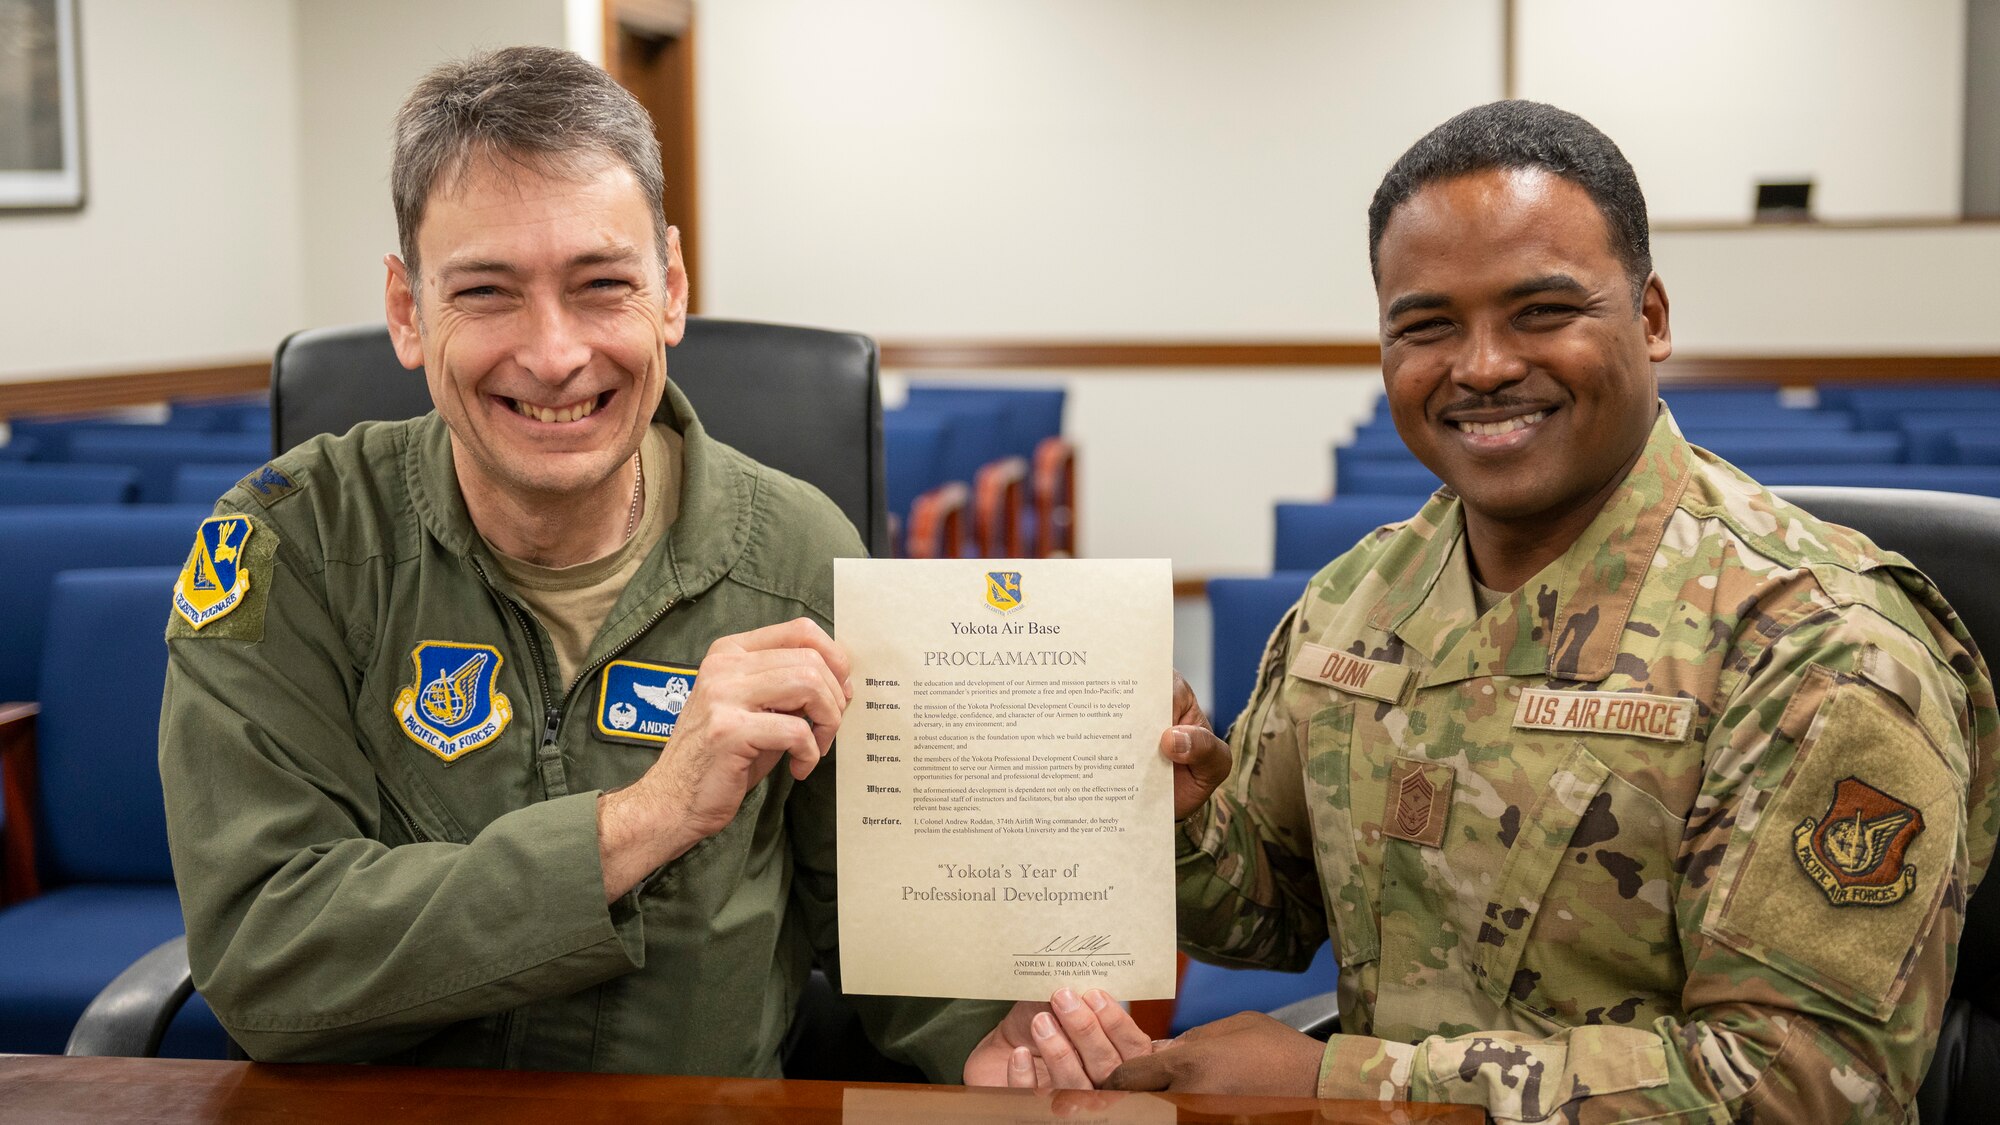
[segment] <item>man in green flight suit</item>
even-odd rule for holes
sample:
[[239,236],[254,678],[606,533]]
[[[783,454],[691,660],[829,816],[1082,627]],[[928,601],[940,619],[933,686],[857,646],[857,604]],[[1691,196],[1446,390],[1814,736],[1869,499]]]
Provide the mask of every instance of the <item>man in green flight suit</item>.
[[[662,216],[660,155],[646,113],[601,70],[564,51],[515,47],[439,67],[420,82],[397,116],[392,182],[402,253],[387,257],[386,311],[398,357],[425,373],[437,412],[307,442],[225,496],[203,528],[175,591],[160,751],[171,841],[196,985],[253,1058],[775,1076],[799,994],[815,961],[832,967],[836,936],[832,740],[850,691],[846,655],[829,637],[832,557],[862,552],[855,530],[822,494],[711,439],[667,377],[666,351],[682,337],[689,289],[675,231]],[[855,1005],[878,1047],[946,1082],[1000,1074],[1038,1009],[946,1001],[858,997]]]
[[1380,529],[1319,573],[1271,639],[1251,701],[1224,747],[1184,693],[1161,751],[1178,766],[1180,930],[1189,952],[1225,963],[1300,969],[1329,937],[1340,965],[1340,1032],[1322,1045],[1265,1016],[1241,1013],[1115,1065],[1101,1037],[1056,1044],[1051,1070],[1121,1088],[1261,1092],[1480,1104],[1498,1121],[1906,1121],[1929,1060],[1956,958],[1963,909],[1994,849],[2000,722],[1988,673],[1956,615],[1903,558],[1792,506],[1682,438],[1657,398],[1653,366],[1671,354],[1667,292],[1651,269],[1644,201],[1630,166],[1609,139],[1578,117],[1534,102],[1501,102],[1466,111],[1417,142],[1388,172],[1369,209],[1387,399],[1400,436],[1446,484],[1410,521]]

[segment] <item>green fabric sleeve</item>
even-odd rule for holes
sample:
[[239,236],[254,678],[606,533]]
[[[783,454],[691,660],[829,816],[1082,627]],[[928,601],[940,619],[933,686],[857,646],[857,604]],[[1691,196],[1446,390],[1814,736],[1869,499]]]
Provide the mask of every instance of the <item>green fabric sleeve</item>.
[[383,843],[387,816],[374,768],[352,731],[360,673],[312,582],[302,580],[280,551],[273,573],[261,641],[187,635],[172,639],[159,742],[171,851],[185,915],[195,982],[232,1035],[255,1059],[295,1061],[359,1061],[405,1049],[450,1023],[498,1013],[542,997],[570,993],[637,968],[643,963],[642,922],[627,909],[603,903],[594,793],[560,798],[500,816],[467,843]]

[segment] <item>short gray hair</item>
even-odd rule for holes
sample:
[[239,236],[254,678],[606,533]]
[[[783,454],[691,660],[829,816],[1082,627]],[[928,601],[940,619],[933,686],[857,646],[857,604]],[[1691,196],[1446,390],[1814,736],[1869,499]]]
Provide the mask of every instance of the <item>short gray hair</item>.
[[615,159],[631,169],[650,208],[659,262],[665,267],[667,226],[663,208],[664,177],[653,123],[643,107],[602,69],[568,50],[524,45],[486,52],[435,67],[418,82],[396,114],[391,181],[401,254],[414,280],[418,270],[417,236],[431,194],[458,181],[475,157],[514,162],[547,175],[587,175],[598,160]]

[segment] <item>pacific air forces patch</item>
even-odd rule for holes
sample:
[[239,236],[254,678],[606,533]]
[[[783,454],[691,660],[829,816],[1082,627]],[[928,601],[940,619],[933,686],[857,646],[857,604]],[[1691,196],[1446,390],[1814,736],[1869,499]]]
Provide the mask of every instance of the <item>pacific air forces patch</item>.
[[649,664],[628,660],[615,660],[608,664],[601,675],[599,700],[595,717],[597,735],[608,740],[658,746],[669,742],[697,678],[697,669],[678,666]]
[[174,587],[173,603],[176,613],[196,631],[222,618],[242,605],[252,587],[252,572],[245,551],[255,528],[247,517],[239,515],[225,515],[208,518],[198,528],[196,541]]
[[400,690],[392,708],[404,734],[448,763],[495,740],[512,718],[512,703],[496,686],[503,659],[494,646],[425,640],[413,649],[414,683]]
[[1921,811],[1849,775],[1836,782],[1827,811],[1819,818],[1805,817],[1793,831],[1793,849],[1801,866],[1835,906],[1892,904],[1908,896],[1916,884],[1916,866],[1902,862],[1905,851],[1925,829]]

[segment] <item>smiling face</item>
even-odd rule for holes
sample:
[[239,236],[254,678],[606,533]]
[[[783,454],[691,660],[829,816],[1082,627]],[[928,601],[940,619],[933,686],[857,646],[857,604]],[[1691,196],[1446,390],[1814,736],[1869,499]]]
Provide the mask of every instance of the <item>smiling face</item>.
[[665,390],[664,348],[678,342],[684,328],[687,290],[676,233],[669,229],[667,262],[657,254],[650,209],[630,169],[611,159],[586,163],[575,176],[550,175],[508,160],[475,155],[461,176],[432,192],[417,239],[422,272],[415,284],[400,260],[391,256],[386,298],[392,338],[404,366],[424,368],[434,403],[450,430],[459,481],[471,508],[504,495],[517,509],[548,510],[607,488],[629,488],[614,476],[633,455]]
[[1604,217],[1581,187],[1543,170],[1484,171],[1428,184],[1399,206],[1389,219],[1380,242],[1378,291],[1387,400],[1397,429],[1413,453],[1464,499],[1469,524],[1480,521],[1531,534],[1576,535],[1608,498],[1639,455],[1655,417],[1656,385],[1650,365],[1671,355],[1666,296],[1657,276],[1648,277],[1638,310],[1624,264],[1612,250]]

